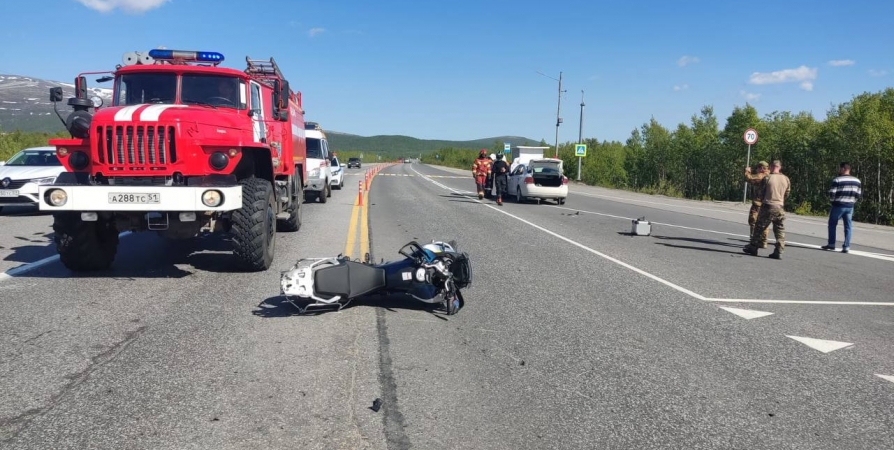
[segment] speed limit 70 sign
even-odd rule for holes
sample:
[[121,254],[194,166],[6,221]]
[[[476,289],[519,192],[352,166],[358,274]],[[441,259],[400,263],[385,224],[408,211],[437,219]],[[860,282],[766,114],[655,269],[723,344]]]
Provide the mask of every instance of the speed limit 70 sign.
[[758,138],[758,134],[756,130],[750,128],[745,131],[745,132],[743,136],[745,143],[751,145],[757,142]]

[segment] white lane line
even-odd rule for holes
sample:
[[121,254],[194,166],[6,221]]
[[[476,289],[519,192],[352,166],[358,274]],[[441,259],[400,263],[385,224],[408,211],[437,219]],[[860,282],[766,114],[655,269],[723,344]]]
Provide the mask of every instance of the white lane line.
[[739,299],[717,298],[703,298],[703,300],[711,302],[736,303],[757,303],[780,304],[806,304],[829,305],[860,306],[894,306],[894,302],[870,302],[848,301],[796,300],[784,300],[762,299]]
[[[575,190],[570,191],[576,194],[594,198],[600,198],[618,201],[622,203],[637,202],[647,204],[662,205],[669,206],[668,202],[657,202],[612,196],[600,194],[591,194]],[[680,205],[672,205],[690,209],[709,211],[727,214],[736,214],[734,215],[746,214],[746,212],[692,206]],[[824,222],[803,220],[790,218],[786,221],[822,226]],[[867,228],[859,230],[879,233],[892,233],[892,230]]]
[[787,335],[785,336],[804,344],[814,349],[824,353],[828,353],[843,348],[854,345],[853,343],[835,341]]
[[[593,249],[538,225],[488,204],[486,204],[476,199],[472,199],[493,210],[513,218],[534,228],[544,232],[589,252],[656,281],[694,298],[701,300],[706,299],[701,295],[682,287],[610,256]],[[448,190],[459,193],[459,191],[444,185],[412,169],[415,172],[422,177]]]
[[888,381],[894,383],[894,376],[887,375],[875,374],[876,376]]
[[770,312],[759,311],[728,307],[721,307],[719,308],[748,320],[768,316],[774,314]]
[[[470,196],[468,198],[499,212],[507,215],[548,233],[604,258],[642,274],[686,294],[702,301],[734,303],[763,303],[840,305],[853,306],[894,306],[894,302],[862,302],[828,301],[792,300],[733,299],[708,298],[641,270],[623,262],[585,246],[525,220],[513,215]],[[460,194],[464,193],[475,194],[470,192],[454,189],[428,177],[412,169],[423,178],[444,189]],[[556,208],[628,220],[632,219],[612,215],[557,206],[551,206]],[[731,233],[700,229],[668,224],[663,225],[720,234],[743,237],[748,237]]]
[[[733,233],[718,231],[658,222],[650,222],[654,225],[658,225],[689,230],[730,236],[748,239],[750,236]],[[850,250],[849,255],[861,256],[885,261],[894,262],[894,255],[856,250]],[[554,208],[572,211],[578,211],[585,214],[590,214],[620,219],[629,221],[634,219],[615,215],[584,210],[554,205],[545,205]],[[819,245],[795,242],[786,240],[786,246],[800,247],[821,250],[821,246]],[[767,242],[776,242],[771,237]]]
[[[0,283],[46,265],[59,260],[59,255],[58,254],[30,263],[25,264],[8,270],[6,272],[0,273]],[[130,231],[119,233],[119,238],[132,234]]]

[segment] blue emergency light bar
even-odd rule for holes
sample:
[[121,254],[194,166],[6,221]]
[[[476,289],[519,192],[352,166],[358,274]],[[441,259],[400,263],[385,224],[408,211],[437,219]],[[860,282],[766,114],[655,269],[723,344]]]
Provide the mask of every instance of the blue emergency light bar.
[[224,60],[224,55],[217,52],[195,51],[170,50],[164,49],[154,49],[149,51],[149,56],[154,59],[159,60],[192,61],[220,63]]

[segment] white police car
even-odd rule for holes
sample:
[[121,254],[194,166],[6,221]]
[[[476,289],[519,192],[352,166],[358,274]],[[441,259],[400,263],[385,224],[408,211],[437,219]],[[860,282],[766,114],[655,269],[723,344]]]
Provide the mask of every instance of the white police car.
[[332,156],[330,160],[330,171],[331,177],[330,184],[332,188],[337,189],[342,189],[344,185],[344,179],[346,164],[341,164],[337,156]]
[[37,206],[38,202],[38,185],[52,185],[60,173],[67,171],[59,161],[56,155],[55,146],[27,148],[15,154],[8,160],[0,163],[0,211],[6,206],[21,205]]

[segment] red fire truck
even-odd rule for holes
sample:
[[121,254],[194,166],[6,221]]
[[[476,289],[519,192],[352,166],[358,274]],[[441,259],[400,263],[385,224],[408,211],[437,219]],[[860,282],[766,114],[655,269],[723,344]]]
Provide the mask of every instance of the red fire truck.
[[[53,212],[56,248],[64,265],[72,271],[108,269],[115,258],[121,231],[156,231],[167,238],[187,238],[206,233],[231,233],[235,258],[244,271],[268,270],[274,257],[277,231],[297,231],[301,226],[306,150],[301,92],[293,92],[274,60],[246,59],[247,67],[244,71],[219,66],[225,56],[216,52],[155,49],[145,53],[127,53],[113,72],[84,72],[75,79],[75,96],[67,101],[74,110],[66,119],[56,110],[72,138],[49,140],[66,170],[54,184],[40,188],[40,210]],[[87,75],[103,75],[97,82],[114,81],[110,105],[104,107],[102,97],[88,98]],[[50,88],[50,98],[54,105],[63,99],[62,88]]]

